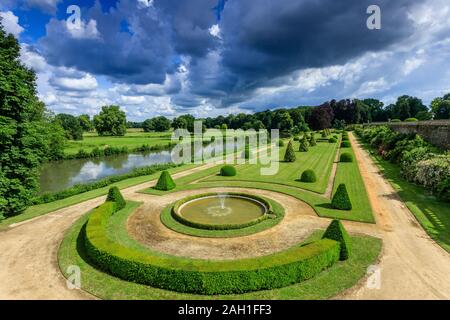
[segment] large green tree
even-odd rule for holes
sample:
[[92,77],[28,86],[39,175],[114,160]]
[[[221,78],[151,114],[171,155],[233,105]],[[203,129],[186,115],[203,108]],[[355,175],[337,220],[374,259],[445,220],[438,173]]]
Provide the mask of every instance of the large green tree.
[[119,106],[115,105],[109,106],[103,106],[101,111],[98,115],[94,116],[94,125],[96,130],[99,135],[104,136],[124,136],[126,132],[126,117],[125,112],[121,111]]
[[45,105],[38,100],[36,93],[36,77],[34,72],[23,65],[19,60],[20,52],[20,46],[12,34],[7,35],[0,22],[0,218],[18,214],[29,206],[38,189],[37,180],[40,162],[47,159],[57,158],[61,156],[64,141],[62,129],[52,116],[46,112]]
[[439,97],[434,99],[431,103],[431,108],[435,119],[450,119],[450,94],[448,94],[443,97]]
[[70,140],[83,140],[83,129],[78,118],[72,115],[68,114],[59,114],[56,116],[56,120],[59,121],[60,125],[61,125],[65,132],[66,138]]
[[86,114],[81,114],[83,115],[78,116],[78,120],[82,129],[87,132],[93,130],[93,125],[91,121],[90,116]]
[[163,132],[168,131],[171,127],[171,121],[167,118],[163,116],[159,116],[154,118],[145,120],[143,123],[143,128],[145,132],[154,131],[159,132]]

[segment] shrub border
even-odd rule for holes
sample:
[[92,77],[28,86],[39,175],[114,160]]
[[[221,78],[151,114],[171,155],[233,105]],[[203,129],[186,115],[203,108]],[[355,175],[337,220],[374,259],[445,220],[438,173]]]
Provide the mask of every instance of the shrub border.
[[211,295],[216,294],[241,293],[260,290],[278,288],[309,279],[339,261],[340,246],[339,242],[328,239],[318,240],[305,245],[300,244],[284,251],[262,257],[233,260],[208,260],[181,258],[167,255],[157,252],[145,254],[118,244],[107,237],[106,228],[108,219],[115,211],[116,205],[111,202],[107,202],[93,210],[85,227],[84,241],[86,252],[90,260],[102,270],[122,279],[155,287],[180,292],[203,294]]

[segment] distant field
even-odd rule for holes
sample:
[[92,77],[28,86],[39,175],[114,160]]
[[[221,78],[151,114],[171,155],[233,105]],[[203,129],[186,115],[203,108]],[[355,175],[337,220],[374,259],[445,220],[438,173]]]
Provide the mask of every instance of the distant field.
[[171,140],[171,132],[144,132],[140,129],[128,129],[126,135],[121,137],[113,137],[109,136],[103,137],[94,132],[90,133],[85,133],[83,141],[69,141],[65,149],[65,154],[76,154],[81,149],[87,152],[92,151],[95,147],[104,148],[108,146],[115,147],[127,147],[131,149],[144,145],[154,146],[159,144],[163,145],[168,144]]

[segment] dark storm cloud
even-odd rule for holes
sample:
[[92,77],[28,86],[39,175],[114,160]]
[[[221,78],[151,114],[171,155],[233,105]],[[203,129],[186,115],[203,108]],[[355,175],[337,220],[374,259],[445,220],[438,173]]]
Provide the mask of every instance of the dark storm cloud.
[[[230,81],[219,79],[215,85],[229,85],[223,90],[233,94],[229,98],[265,85],[274,78],[288,74],[295,70],[341,64],[366,52],[382,50],[413,33],[412,23],[407,16],[407,8],[418,1],[404,0],[391,1],[355,0],[338,1],[334,0],[304,1],[280,0],[275,1],[263,0],[249,0],[247,1],[228,1],[222,15],[221,28],[223,41],[222,66],[234,80]],[[368,30],[366,26],[366,8],[372,4],[378,4],[382,11],[382,30]],[[200,78],[196,87],[202,87]]]
[[[63,21],[52,20],[47,26],[47,35],[40,42],[49,64],[73,67],[83,71],[107,76],[114,81],[132,84],[156,83],[163,84],[167,74],[175,73],[180,62],[180,56],[189,57],[189,91],[172,99],[181,106],[190,107],[198,102],[198,97],[215,99],[224,107],[247,99],[255,89],[271,84],[296,70],[342,64],[369,51],[383,50],[409,36],[414,31],[407,16],[408,8],[419,0],[348,0],[344,1],[328,0],[206,0],[155,0],[152,8],[139,9],[135,1],[119,1],[114,8],[106,11],[101,9],[99,4],[83,13],[83,20],[95,19],[100,38],[75,38],[68,35],[63,26]],[[366,29],[367,7],[374,3],[382,8],[382,30],[373,31]],[[220,39],[211,35],[208,28],[217,23],[220,27]],[[120,27],[125,19],[131,32],[123,31]]]

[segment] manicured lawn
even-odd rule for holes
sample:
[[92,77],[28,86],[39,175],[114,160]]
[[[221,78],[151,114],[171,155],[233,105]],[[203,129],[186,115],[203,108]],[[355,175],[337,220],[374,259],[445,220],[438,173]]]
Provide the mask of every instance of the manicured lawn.
[[143,145],[147,145],[151,146],[158,145],[167,145],[171,140],[171,132],[147,132],[132,130],[128,130],[125,136],[121,137],[113,137],[107,136],[105,137],[99,136],[95,133],[85,133],[83,141],[69,141],[64,151],[67,154],[76,154],[81,149],[87,152],[92,151],[95,147],[104,148],[107,146],[114,147],[126,147],[130,150]]
[[353,208],[351,214],[363,215],[366,211],[372,212],[371,206],[367,194],[366,189],[357,164],[354,153],[352,148],[345,148],[340,150],[340,154],[344,153],[348,153],[352,154],[354,161],[349,163],[339,162],[338,165],[334,183],[333,188],[333,195],[340,183],[345,183]]
[[[337,168],[336,179],[334,186],[336,189],[339,183],[346,183],[353,205],[353,209],[349,211],[335,210],[330,205],[331,201],[320,194],[305,190],[297,186],[293,186],[289,184],[276,183],[256,181],[252,181],[253,176],[243,180],[233,180],[221,181],[220,176],[217,176],[222,165],[218,165],[175,180],[177,187],[170,191],[161,191],[153,189],[146,189],[141,192],[156,195],[163,195],[169,192],[217,187],[238,187],[246,189],[259,189],[273,191],[283,193],[294,197],[311,205],[318,215],[324,217],[335,218],[362,222],[375,223],[370,204],[366,192],[365,187],[356,162],[352,163],[339,163]],[[245,165],[236,166],[238,175],[242,167],[251,166],[245,163]],[[351,148],[345,148],[343,152],[352,152]],[[295,167],[296,163],[291,163],[292,167]],[[255,173],[259,176],[259,171]],[[212,179],[207,177],[213,176]]]
[[[269,165],[253,164],[248,164],[240,165],[236,176],[230,177],[224,177],[217,175],[206,179],[206,181],[246,181],[265,182],[275,184],[280,184],[293,186],[319,193],[325,193],[330,176],[333,162],[335,158],[339,143],[318,142],[316,146],[310,148],[308,152],[298,152],[299,142],[295,141],[293,144],[296,156],[296,161],[292,163],[284,162],[283,159],[287,146],[281,147],[279,157],[279,169],[276,175],[261,175],[261,167],[266,167]],[[312,169],[316,174],[317,178],[317,182],[313,183],[305,183],[299,181],[302,172],[308,169]]]
[[[326,299],[334,296],[343,290],[356,284],[365,274],[368,266],[374,263],[379,255],[381,248],[381,240],[370,237],[352,237],[353,254],[349,260],[337,263],[312,279],[293,285],[278,289],[253,292],[239,295],[204,296],[178,293],[124,281],[99,271],[87,262],[82,240],[79,236],[81,230],[88,218],[88,214],[77,221],[67,233],[58,252],[59,264],[63,274],[67,275],[67,268],[71,265],[76,265],[80,267],[82,277],[81,282],[83,290],[103,299],[222,299]],[[319,239],[324,231],[318,231],[313,233],[307,242]],[[125,209],[125,213],[133,211],[138,204],[129,203]]]
[[[112,186],[116,186],[122,189],[157,179],[161,172],[157,172],[151,175],[137,177],[121,181],[108,186],[90,191],[67,198],[49,203],[33,206],[27,209],[24,213],[1,221],[0,224],[0,228],[5,227],[11,224],[20,222],[57,210],[85,201],[101,196],[106,195],[108,191]],[[172,173],[172,174],[198,166],[193,164],[189,164],[167,170]]]
[[397,192],[400,197],[424,229],[441,247],[450,252],[450,204],[439,200],[435,196],[431,195],[429,191],[422,187],[409,182],[401,176],[399,166],[384,160],[372,152],[366,145],[366,148],[370,153],[374,161],[380,169],[385,177],[391,184]]

